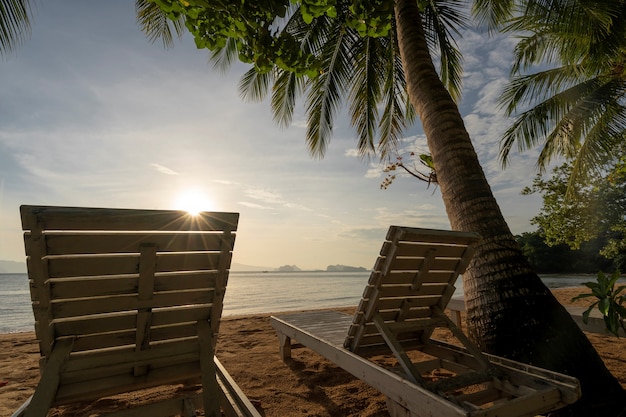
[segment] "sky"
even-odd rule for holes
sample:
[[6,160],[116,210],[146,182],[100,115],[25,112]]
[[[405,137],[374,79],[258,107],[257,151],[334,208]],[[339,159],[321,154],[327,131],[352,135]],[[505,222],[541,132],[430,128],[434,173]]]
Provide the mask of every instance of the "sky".
[[[386,191],[379,187],[385,176],[378,160],[360,160],[355,153],[356,140],[346,111],[338,116],[333,138],[323,160],[310,157],[305,141],[305,116],[300,105],[291,127],[283,128],[274,123],[268,102],[245,102],[238,93],[238,82],[247,67],[239,63],[223,74],[212,67],[206,50],[198,50],[188,34],[167,51],[160,43],[151,44],[136,24],[133,0],[86,1],[82,0],[48,0],[36,3],[31,37],[14,53],[0,61],[0,260],[23,261],[24,253],[19,208],[21,204],[150,209],[185,209],[188,200],[199,201],[203,210],[241,213],[233,263],[274,268],[289,264],[305,269],[321,269],[337,264],[372,268],[389,225],[450,229],[439,191],[411,178],[397,178]],[[465,58],[464,93],[460,109],[490,184],[513,233],[535,230],[529,221],[541,208],[540,197],[519,195],[522,188],[530,184],[535,174],[536,151],[512,155],[510,167],[503,171],[498,161],[499,139],[509,123],[496,104],[508,75],[514,41],[469,31],[458,42]],[[425,137],[419,123],[406,130],[399,152],[426,151]]]

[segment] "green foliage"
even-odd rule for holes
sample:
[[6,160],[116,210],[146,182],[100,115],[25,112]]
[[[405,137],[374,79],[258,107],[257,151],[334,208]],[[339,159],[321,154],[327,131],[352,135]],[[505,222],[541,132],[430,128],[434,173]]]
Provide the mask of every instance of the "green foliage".
[[603,246],[603,242],[598,239],[582,243],[580,249],[572,249],[566,244],[547,245],[544,239],[543,234],[540,230],[532,232],[526,232],[516,236],[516,239],[520,246],[525,256],[529,261],[532,267],[536,272],[545,274],[564,273],[594,273],[599,270],[613,269],[613,262],[599,254],[599,249]]
[[562,157],[573,161],[568,185],[571,192],[575,183],[583,183],[598,174],[626,140],[626,84],[624,74],[626,55],[626,0],[599,1],[595,0],[554,0],[549,2],[528,0],[523,13],[511,20],[507,29],[524,34],[515,49],[515,60],[512,70],[513,78],[503,93],[501,103],[509,115],[516,114],[515,121],[505,134],[501,143],[501,160],[505,167],[512,148],[516,143],[519,151],[540,147],[538,166],[542,173],[555,158]]
[[626,284],[615,288],[617,281],[620,277],[619,271],[615,271],[609,278],[603,272],[599,272],[597,278],[597,282],[587,282],[583,284],[590,289],[592,293],[580,294],[571,300],[575,300],[590,297],[595,297],[599,300],[595,302],[583,313],[583,323],[588,323],[590,312],[597,306],[603,317],[607,330],[614,335],[619,337],[620,327],[626,334],[626,308],[624,304],[626,301],[626,294],[621,294],[626,288]]
[[392,25],[393,9],[393,0],[356,1],[349,3],[349,13],[339,14],[337,0],[243,0],[235,2],[225,1],[190,0],[148,0],[155,3],[173,20],[177,21],[183,16],[188,30],[192,33],[198,48],[206,48],[213,51],[225,48],[228,42],[232,40],[242,62],[254,64],[256,70],[261,73],[269,72],[276,66],[284,70],[314,78],[321,73],[320,61],[315,55],[301,47],[301,39],[297,39],[288,31],[281,30],[281,22],[294,11],[293,5],[299,6],[297,10],[305,23],[310,24],[316,19],[325,18],[341,18],[346,27],[354,29],[363,36],[379,37],[388,35]]
[[287,70],[316,77],[319,69],[314,56],[303,52],[296,41],[287,32],[274,37],[280,20],[286,16],[290,7],[290,0],[237,1],[173,0],[150,0],[158,5],[171,19],[176,20],[184,15],[186,27],[194,37],[197,47],[212,50],[224,48],[231,39],[234,43],[240,60],[247,63],[253,63],[259,72],[267,72],[276,65]]
[[554,168],[552,177],[546,180],[541,175],[535,178],[532,186],[525,189],[522,193],[527,194],[538,192],[542,194],[543,205],[539,214],[531,219],[531,223],[538,226],[547,244],[551,246],[565,244],[574,249],[579,249],[584,243],[597,241],[601,242],[598,252],[606,258],[613,260],[615,269],[623,268],[626,263],[626,187],[625,160],[619,160],[605,176],[598,176],[584,185],[576,185],[573,191],[574,197],[568,197],[568,179],[572,168],[570,163]]

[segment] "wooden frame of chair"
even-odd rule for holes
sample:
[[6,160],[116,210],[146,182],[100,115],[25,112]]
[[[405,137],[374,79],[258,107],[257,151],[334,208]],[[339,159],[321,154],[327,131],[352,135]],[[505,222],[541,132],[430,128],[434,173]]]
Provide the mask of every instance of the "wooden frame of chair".
[[[221,365],[216,365],[214,352],[238,220],[238,213],[205,212],[195,216],[179,211],[30,206],[22,206],[21,211],[36,333],[40,346],[42,376],[30,402],[13,415],[45,416],[51,407],[154,386],[197,380],[203,385],[200,399],[175,399],[140,410],[118,412],[113,415],[145,415],[148,409],[151,415],[171,415],[172,410],[180,408],[183,415],[193,415],[196,406],[204,407],[206,415],[220,416],[220,407],[229,415],[259,415],[247,399],[236,399],[242,393]],[[225,399],[238,400],[234,405],[226,404]]]
[[[272,326],[278,331],[282,359],[287,360],[290,356],[292,338],[310,347],[386,394],[390,410],[394,416],[420,417],[440,414],[448,407],[446,415],[488,416],[495,415],[520,416],[549,411],[576,401],[580,395],[580,387],[576,379],[482,353],[443,312],[454,291],[455,280],[468,266],[476,244],[480,238],[478,234],[391,226],[356,312],[351,320],[344,314],[333,312],[313,312],[271,317]],[[360,357],[372,349],[378,350],[385,345],[395,357],[403,375],[401,384],[379,366]],[[447,327],[463,348],[430,339],[437,327]],[[423,375],[444,368],[451,376],[435,381],[427,381]],[[410,357],[406,349],[420,351],[420,358]],[[407,386],[411,386],[416,402],[407,398]]]

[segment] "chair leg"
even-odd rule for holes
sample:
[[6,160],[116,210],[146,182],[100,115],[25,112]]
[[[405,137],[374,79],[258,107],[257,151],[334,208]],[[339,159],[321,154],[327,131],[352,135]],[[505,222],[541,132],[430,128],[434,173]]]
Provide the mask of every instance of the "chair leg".
[[29,404],[24,413],[24,417],[45,417],[47,414],[54,400],[60,380],[60,372],[72,349],[74,342],[74,338],[63,338],[57,340],[47,361],[41,378]]
[[192,399],[190,398],[186,398],[183,400],[184,406],[184,417],[195,417],[197,416],[195,408],[195,406]]
[[205,414],[208,417],[221,417],[219,388],[216,377],[216,369],[214,360],[213,337],[210,325],[208,321],[198,321],[198,333],[200,345],[200,360],[202,375],[201,379],[203,388],[202,394]]
[[282,333],[279,332],[278,335],[279,340],[279,344],[280,356],[283,361],[285,361],[291,358],[291,338]]

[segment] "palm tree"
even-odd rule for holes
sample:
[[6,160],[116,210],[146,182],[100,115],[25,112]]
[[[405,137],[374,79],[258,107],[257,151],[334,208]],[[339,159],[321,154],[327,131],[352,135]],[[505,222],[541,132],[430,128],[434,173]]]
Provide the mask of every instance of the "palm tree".
[[[390,54],[396,43],[403,65],[403,74],[411,104],[419,116],[427,137],[444,203],[453,229],[479,232],[483,238],[468,271],[463,277],[470,333],[483,350],[574,375],[580,379],[584,398],[567,411],[582,416],[602,415],[615,416],[623,411],[626,400],[623,389],[610,374],[585,336],[531,268],[509,229],[489,186],[453,97],[446,88],[435,67],[429,47],[429,35],[425,31],[426,5],[448,5],[461,3],[454,0],[429,1],[397,0],[393,4],[394,28],[387,44],[380,43],[382,50]],[[230,5],[232,13],[222,22],[216,21],[217,14],[207,9],[210,5],[204,2],[197,2],[207,13],[189,26],[199,42],[204,42],[211,49],[231,48],[255,64],[258,74],[248,73],[250,80],[243,83],[258,93],[267,92],[268,83],[274,76],[274,109],[289,108],[292,101],[309,87],[309,110],[310,121],[320,125],[308,127],[307,140],[314,154],[323,154],[325,141],[332,124],[332,105],[337,103],[342,91],[361,91],[362,85],[350,85],[350,77],[368,68],[396,68],[395,58],[384,61],[381,66],[357,65],[358,60],[342,42],[359,42],[348,37],[316,39],[313,27],[309,36],[299,39],[291,33],[287,36],[290,52],[296,49],[298,59],[317,50],[310,45],[320,42],[320,75],[309,82],[276,73],[267,75],[269,61],[274,57],[284,58],[285,52],[272,40],[281,39],[282,33],[267,37],[272,24],[268,16],[258,9],[242,11]],[[372,147],[370,100],[377,96],[372,90],[363,94],[368,105],[352,109],[367,113],[356,118],[361,150],[366,154]],[[489,10],[484,14],[494,22],[506,15],[507,9],[490,6],[511,1],[485,0],[479,4]],[[225,43],[216,33],[221,30],[233,43]],[[241,32],[233,35],[233,22],[246,23],[235,28]],[[373,78],[361,78],[367,87],[376,88],[369,81]],[[333,12],[341,18],[342,8],[338,6]],[[172,7],[184,13],[185,7],[178,4]],[[325,45],[334,39],[342,45]],[[344,28],[339,26],[333,35],[339,35]],[[220,12],[224,12],[228,5],[220,4]],[[260,18],[251,24],[250,16]],[[246,14],[245,19],[238,17],[238,13]],[[197,7],[192,13],[203,13]],[[317,83],[325,84],[315,91]]]
[[[626,108],[623,103],[626,96],[626,1],[620,0],[602,2],[585,0],[558,0],[551,5],[563,13],[548,13],[542,1],[529,1],[523,15],[511,21],[507,29],[527,33],[515,48],[515,63],[512,69],[513,79],[505,90],[502,101],[508,115],[527,108],[519,114],[502,139],[501,158],[505,166],[514,143],[522,151],[543,145],[537,164],[542,173],[557,156],[573,161],[569,184],[570,195],[574,183],[581,183],[594,176],[615,157],[614,152],[626,137]],[[535,65],[550,66],[546,69],[529,74],[523,72]]]
[[30,34],[30,17],[32,10],[29,0],[0,0],[0,55],[5,56],[12,52],[26,40]]
[[[574,375],[582,382],[583,398],[570,409],[578,415],[620,415],[626,403],[624,391],[608,371],[584,335],[543,284],[524,256],[510,231],[487,182],[457,107],[439,79],[432,62],[424,36],[420,12],[414,0],[396,0],[394,8],[401,54],[404,65],[409,95],[417,113],[420,117],[436,169],[438,182],[452,228],[456,230],[479,232],[483,238],[467,273],[463,276],[470,334],[483,350]],[[594,402],[605,402],[611,406],[601,410],[594,408]]]

